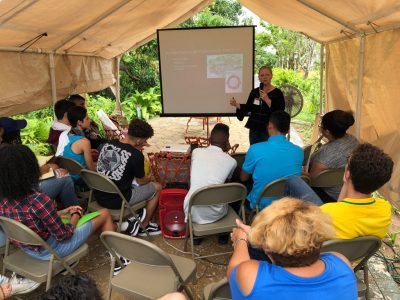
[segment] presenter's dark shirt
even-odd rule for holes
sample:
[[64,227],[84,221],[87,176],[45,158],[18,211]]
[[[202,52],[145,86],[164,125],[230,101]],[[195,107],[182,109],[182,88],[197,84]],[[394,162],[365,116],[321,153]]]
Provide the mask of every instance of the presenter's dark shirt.
[[283,94],[281,90],[277,88],[274,89],[268,93],[268,96],[271,100],[271,108],[261,99],[260,100],[260,105],[255,105],[255,100],[260,98],[259,89],[260,88],[256,88],[251,91],[248,98],[246,104],[241,104],[240,109],[236,109],[237,118],[241,121],[243,120],[245,116],[249,115],[249,118],[245,126],[245,127],[256,131],[260,131],[265,132],[268,124],[270,114],[274,111],[281,110],[285,110],[285,103]]

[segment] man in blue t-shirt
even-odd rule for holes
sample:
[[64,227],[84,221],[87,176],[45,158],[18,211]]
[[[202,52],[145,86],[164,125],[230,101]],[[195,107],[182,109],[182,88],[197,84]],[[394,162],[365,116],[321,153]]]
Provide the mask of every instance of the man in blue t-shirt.
[[[266,185],[275,180],[292,176],[300,176],[302,171],[303,153],[302,149],[288,141],[285,136],[288,132],[290,127],[290,115],[283,111],[276,111],[271,114],[268,125],[269,138],[268,141],[251,145],[246,155],[245,161],[242,167],[240,178],[244,182],[249,180],[252,174],[253,185],[251,190],[247,197],[251,208],[253,208],[261,191]],[[261,209],[269,205],[272,201],[277,199],[271,198],[265,198],[260,201],[259,208]]]

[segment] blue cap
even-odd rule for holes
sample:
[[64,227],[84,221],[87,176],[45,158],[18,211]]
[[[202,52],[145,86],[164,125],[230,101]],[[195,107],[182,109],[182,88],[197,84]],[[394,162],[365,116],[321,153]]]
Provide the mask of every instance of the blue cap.
[[7,117],[1,117],[0,120],[0,128],[1,126],[4,130],[4,134],[8,134],[22,129],[26,127],[27,125],[27,121],[23,119],[17,120],[12,119]]

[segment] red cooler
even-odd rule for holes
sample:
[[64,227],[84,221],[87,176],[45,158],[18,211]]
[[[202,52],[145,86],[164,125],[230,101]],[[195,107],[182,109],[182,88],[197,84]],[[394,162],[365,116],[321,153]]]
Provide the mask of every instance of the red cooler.
[[160,192],[159,207],[159,216],[160,224],[163,236],[170,239],[181,239],[185,238],[186,232],[186,228],[185,217],[183,207],[183,202],[188,190],[180,188],[168,188],[164,189]]

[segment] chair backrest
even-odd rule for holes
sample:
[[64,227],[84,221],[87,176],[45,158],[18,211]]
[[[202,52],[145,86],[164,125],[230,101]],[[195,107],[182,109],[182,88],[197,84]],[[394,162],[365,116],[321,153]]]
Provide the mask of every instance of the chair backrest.
[[330,187],[341,186],[343,183],[344,168],[339,168],[337,169],[328,169],[324,170],[319,173],[313,178],[311,178],[311,181],[310,186],[315,187],[319,187],[323,188]]
[[331,251],[338,252],[344,255],[350,262],[354,262],[360,260],[357,264],[353,269],[356,271],[360,269],[376,251],[378,251],[382,243],[380,238],[373,236],[364,236],[352,239],[346,240],[338,240],[340,239],[326,241],[322,246],[321,252],[327,252]]
[[310,177],[306,175],[303,174],[300,176],[303,180],[304,181],[309,185],[311,181]]
[[108,177],[104,175],[90,170],[82,169],[80,173],[81,177],[89,187],[90,189],[108,193],[116,194],[121,195],[121,193],[119,189]]
[[311,154],[311,151],[312,145],[308,145],[303,148],[304,156],[302,165],[305,166],[308,164],[309,158]]
[[232,297],[228,280],[225,278],[221,280],[220,281],[213,284],[212,285],[211,289],[208,295],[204,295],[209,297],[206,298],[205,296],[205,300],[225,300],[232,299]]
[[244,201],[247,193],[246,187],[244,185],[237,183],[228,183],[222,184],[208,186],[200,189],[193,193],[190,199],[189,204],[189,211],[191,211],[191,206],[195,205],[202,206],[206,206],[218,204],[226,204],[235,202],[240,201]]
[[71,174],[80,174],[80,171],[85,168],[79,163],[76,160],[69,158],[61,156],[60,155],[57,159],[57,164],[62,168],[66,169]]
[[266,185],[258,196],[257,203],[263,198],[270,197],[283,197],[285,194],[285,184],[287,180],[286,178],[282,178],[273,181]]
[[6,217],[0,216],[0,224],[4,231],[8,239],[16,241],[23,244],[28,245],[41,246],[50,251],[50,253],[54,254],[54,252],[50,246],[36,233],[32,230],[20,222],[14,220]]
[[133,261],[140,263],[156,266],[167,266],[171,267],[174,271],[176,275],[180,275],[179,274],[173,262],[169,256],[161,249],[154,244],[148,241],[115,232],[105,231],[100,236],[101,240],[107,249],[116,256],[117,254]]

